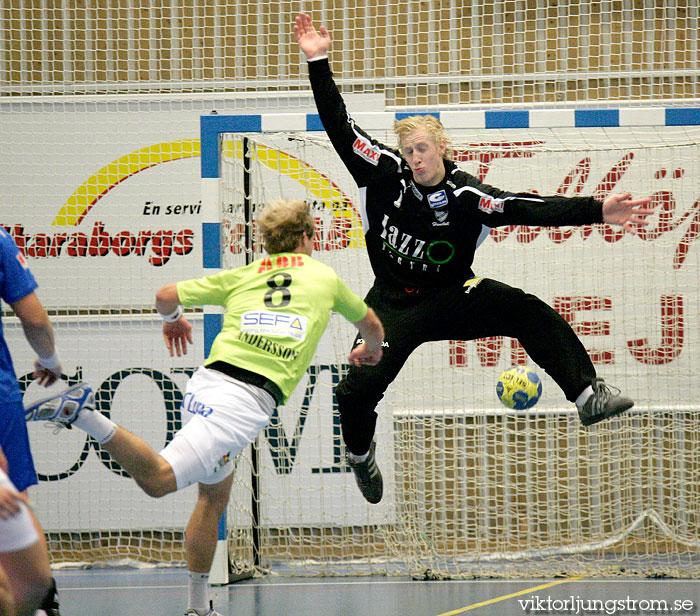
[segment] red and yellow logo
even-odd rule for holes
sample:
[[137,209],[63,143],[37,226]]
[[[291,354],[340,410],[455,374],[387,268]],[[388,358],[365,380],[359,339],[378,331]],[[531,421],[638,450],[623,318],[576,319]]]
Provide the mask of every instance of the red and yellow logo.
[[[92,175],[75,190],[61,207],[52,222],[52,226],[65,228],[66,232],[27,234],[22,224],[7,228],[24,255],[31,258],[68,256],[73,257],[98,256],[148,256],[149,263],[155,266],[165,265],[173,255],[187,255],[193,250],[195,233],[193,229],[171,230],[126,230],[115,232],[108,231],[104,222],[95,219],[91,229],[83,231],[77,229],[94,206],[113,189],[137,174],[164,163],[200,156],[200,139],[186,139],[155,144],[136,150],[109,163]],[[280,173],[299,183],[305,192],[330,210],[333,222],[330,233],[343,234],[342,247],[363,245],[360,217],[343,191],[325,175],[304,161],[279,150],[258,144],[255,151],[255,157],[258,163],[269,169]],[[240,142],[226,142],[223,153],[225,157],[242,159]]]

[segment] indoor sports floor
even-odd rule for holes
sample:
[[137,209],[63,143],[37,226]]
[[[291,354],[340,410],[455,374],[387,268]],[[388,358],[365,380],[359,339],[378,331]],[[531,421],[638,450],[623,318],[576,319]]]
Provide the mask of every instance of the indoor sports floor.
[[[600,579],[417,581],[407,578],[375,577],[332,578],[285,578],[273,576],[212,588],[214,608],[224,616],[450,616],[466,613],[484,615],[515,616],[521,614],[636,614],[697,614],[700,603],[700,581],[675,579]],[[62,616],[182,616],[187,601],[186,570],[180,569],[126,570],[97,569],[60,571],[56,572]]]

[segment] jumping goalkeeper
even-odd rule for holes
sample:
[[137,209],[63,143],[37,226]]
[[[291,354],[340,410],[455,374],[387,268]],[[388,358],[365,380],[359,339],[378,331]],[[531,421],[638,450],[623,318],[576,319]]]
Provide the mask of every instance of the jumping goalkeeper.
[[386,337],[383,360],[377,366],[363,370],[352,367],[336,389],[348,459],[361,492],[371,504],[381,501],[384,483],[375,459],[376,407],[414,349],[426,341],[469,340],[492,336],[506,336],[518,339],[532,360],[548,373],[577,407],[583,425],[590,425],[628,410],[634,403],[606,385],[598,376],[587,352],[567,322],[557,312],[535,296],[492,279],[476,276],[471,267],[475,252],[492,227],[515,224],[553,226],[605,223],[619,225],[633,234],[652,212],[649,198],[632,200],[629,194],[612,194],[603,203],[593,198],[552,196],[508,192],[484,184],[454,165],[448,139],[439,120],[431,115],[409,117],[395,123],[398,148],[389,147],[368,136],[352,119],[335,84],[327,55],[332,39],[324,26],[317,32],[308,14],[299,14],[294,29],[296,39],[308,62],[309,75],[319,115],[332,144],[360,188],[363,224],[369,257],[376,279],[365,299],[385,325]]

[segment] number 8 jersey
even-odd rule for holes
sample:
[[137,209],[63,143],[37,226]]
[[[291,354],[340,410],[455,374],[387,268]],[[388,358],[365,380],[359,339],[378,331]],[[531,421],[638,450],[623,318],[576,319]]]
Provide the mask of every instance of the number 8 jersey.
[[361,298],[352,292],[331,268],[307,255],[299,253],[280,253],[263,258],[243,267],[224,271],[207,277],[179,282],[177,288],[179,300],[184,306],[207,305],[221,306],[225,308],[222,331],[216,336],[204,365],[222,361],[264,376],[278,385],[287,400],[309,365],[328,322],[331,311],[336,311],[352,323],[362,320],[367,312],[367,306]]

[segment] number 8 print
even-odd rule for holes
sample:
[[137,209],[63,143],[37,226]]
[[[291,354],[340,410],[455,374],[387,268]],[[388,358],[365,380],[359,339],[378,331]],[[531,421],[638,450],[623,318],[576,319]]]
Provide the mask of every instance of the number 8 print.
[[[271,289],[265,293],[264,300],[265,306],[269,308],[278,308],[286,306],[291,302],[291,293],[288,288],[292,282],[292,277],[289,273],[283,272],[274,275],[267,280],[267,284]],[[276,292],[281,293],[281,299],[280,303],[276,304],[273,301],[273,297]],[[282,276],[282,284],[278,284],[276,280],[278,276]]]

